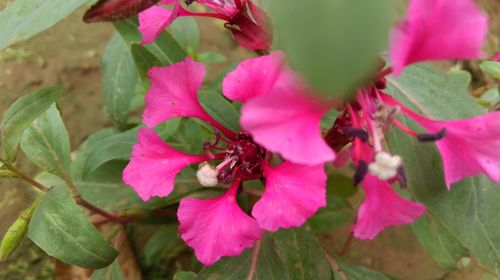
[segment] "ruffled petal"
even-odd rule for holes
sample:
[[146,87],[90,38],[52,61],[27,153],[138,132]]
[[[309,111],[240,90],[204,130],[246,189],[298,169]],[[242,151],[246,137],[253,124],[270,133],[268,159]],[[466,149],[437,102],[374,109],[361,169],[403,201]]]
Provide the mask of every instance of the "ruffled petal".
[[184,153],[176,150],[169,146],[161,140],[154,130],[150,129],[141,129],[138,133],[138,143],[134,145],[132,152],[131,159],[129,163],[123,172],[123,180],[126,184],[131,186],[134,190],[142,199],[146,201],[155,196],[164,197],[168,195],[172,192],[176,175],[184,168],[191,164],[204,161],[208,159],[206,156],[197,156]]
[[480,11],[472,0],[411,0],[406,18],[395,26],[391,33],[390,40],[390,55],[393,66],[394,74],[399,75],[405,66],[417,62],[433,60],[464,59],[473,59],[481,56],[481,47],[486,38],[487,30],[487,17]]
[[228,98],[235,101],[245,102],[252,98],[268,93],[275,84],[277,80],[284,68],[284,54],[278,51],[265,56],[245,60],[239,64],[237,68],[228,74],[223,81],[223,94]]
[[182,238],[190,247],[194,249],[197,259],[205,265],[211,265],[224,256],[235,256],[241,254],[244,249],[254,246],[255,242],[261,238],[262,232],[256,221],[244,213],[237,204],[235,192],[237,188],[233,188],[227,192],[224,196],[213,199],[202,199],[186,198],[181,201],[177,213],[180,224],[179,230]]
[[300,227],[306,220],[316,213],[319,208],[326,206],[326,176],[323,165],[314,166],[300,165],[289,162],[285,162],[280,165],[275,167],[267,166],[265,170],[266,185],[264,194],[260,200],[255,204],[252,211],[252,215],[263,229],[274,232],[280,228]]
[[354,235],[360,239],[372,239],[386,227],[412,223],[419,217],[425,213],[426,209],[424,205],[419,203],[408,200],[398,196],[386,181],[383,181],[372,175],[367,174],[361,184],[365,192],[365,198],[363,203],[359,209],[356,223],[354,227]]
[[252,99],[245,103],[242,109],[241,123],[243,128],[251,134],[256,142],[263,146],[270,151],[280,153],[285,159],[299,164],[316,165],[335,160],[335,153],[324,140],[321,133],[320,123],[323,116],[330,108],[312,99],[301,89],[292,85],[278,85],[269,93]]
[[165,7],[159,6],[153,6],[144,11],[139,14],[139,30],[142,36],[141,44],[149,44],[155,41],[158,35],[179,16],[180,4],[178,0],[166,0],[159,2],[163,5],[167,5],[174,4],[173,10],[170,10]]

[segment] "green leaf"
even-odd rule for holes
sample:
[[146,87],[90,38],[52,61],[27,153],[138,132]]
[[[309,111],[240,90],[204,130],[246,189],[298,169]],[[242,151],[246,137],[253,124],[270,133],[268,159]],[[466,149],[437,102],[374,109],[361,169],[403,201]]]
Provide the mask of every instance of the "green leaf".
[[192,17],[180,17],[175,20],[168,28],[172,36],[179,44],[187,52],[196,50],[198,48],[200,41],[200,32],[196,20]]
[[480,64],[481,71],[482,70],[497,79],[500,79],[500,62],[494,61],[485,61]]
[[283,49],[287,54],[291,65],[301,73],[311,84],[318,91],[326,95],[345,95],[355,88],[357,84],[370,76],[370,72],[374,70],[377,54],[386,48],[388,30],[394,22],[394,4],[392,0],[373,1],[369,0],[360,1],[340,0],[316,0],[313,5],[309,1],[297,0],[277,0],[269,3],[271,15],[275,26],[275,43],[278,49]]
[[[111,264],[118,254],[116,250],[106,241],[100,233],[81,212],[80,208],[73,199],[68,189],[61,182],[56,185],[48,192],[47,196],[36,209],[29,225],[28,237],[37,245],[49,255],[67,263],[87,268],[102,268]],[[37,178],[40,182],[44,183],[43,176]],[[50,174],[44,176],[50,177]]]
[[28,38],[52,26],[67,16],[79,7],[89,1],[87,0],[53,0],[49,1],[43,0],[16,0],[0,12],[0,50],[1,50],[15,43]]
[[[162,32],[153,43],[144,46],[161,62],[161,65],[166,66],[178,62],[182,61],[186,57],[186,53],[179,44],[170,34],[166,32]],[[138,25],[137,20],[127,20],[125,21],[115,22],[114,25],[116,29],[127,43],[130,44],[134,43],[139,44],[141,40],[141,35],[138,30]]]
[[446,269],[451,270],[455,269],[458,262],[461,258],[468,255],[468,252],[458,240],[431,215],[425,215],[411,225],[413,231],[419,241],[434,260],[441,266]]
[[113,120],[120,125],[124,125],[127,121],[133,98],[136,95],[135,88],[139,78],[129,47],[116,32],[107,46],[102,59],[103,81],[105,108]]
[[161,63],[149,50],[142,46],[138,44],[131,44],[131,53],[136,66],[139,73],[144,83],[149,83],[149,79],[147,74],[150,68],[161,65]]
[[[338,261],[338,263],[342,270],[349,280],[364,280],[368,279],[373,280],[394,280],[395,278],[387,275],[380,272],[368,269],[364,267]],[[335,279],[343,279],[338,276],[338,272],[335,272]]]
[[239,115],[234,106],[219,93],[214,91],[204,90],[199,92],[198,97],[202,106],[206,111],[212,117],[225,127],[235,132],[239,132],[241,129],[239,123]]
[[144,260],[146,267],[150,267],[156,264],[170,252],[172,252],[176,244],[179,239],[178,228],[177,224],[170,224],[163,226],[149,239],[144,248]]
[[279,255],[287,267],[289,278],[293,280],[320,279],[329,280],[327,279],[332,279],[332,272],[329,264],[321,248],[321,245],[314,235],[310,232],[303,228],[297,229],[286,229],[276,232],[273,236],[278,255]]
[[205,267],[198,275],[195,279],[200,280],[239,280],[243,279],[252,280],[275,280],[284,280],[289,279],[285,266],[275,251],[271,237],[265,237],[262,241],[258,241],[254,248],[245,250],[240,256],[220,259],[216,264],[209,267]]
[[217,63],[221,63],[226,61],[227,60],[225,56],[221,54],[213,52],[207,52],[202,52],[197,54],[196,57],[197,61],[208,64]]
[[328,198],[328,202],[327,207],[319,209],[315,215],[309,219],[308,223],[311,227],[314,233],[319,234],[331,232],[345,225],[354,221],[354,214],[353,210],[348,202],[344,199],[337,197]]
[[101,269],[95,270],[91,277],[91,280],[125,280],[125,276],[121,270],[118,260],[115,260],[110,266]]
[[[483,264],[493,269],[500,274],[500,225],[497,221],[500,210],[500,188],[483,176],[465,179],[454,185],[449,192],[444,183],[442,160],[434,145],[421,143],[399,131],[395,130],[388,136],[391,150],[404,158],[410,189],[415,197],[426,205],[431,214],[448,230]],[[436,119],[457,119],[466,118],[482,114],[484,110],[478,105],[473,102],[467,91],[467,87],[470,80],[469,76],[461,72],[453,74],[444,74],[425,65],[408,67],[398,79],[388,77],[388,92],[408,106],[428,117]],[[421,129],[412,122],[403,119],[402,123],[417,131]]]
[[60,113],[54,103],[49,109],[33,122],[30,126],[24,133],[21,142],[21,147],[24,152],[31,161],[41,168],[59,175],[65,176],[69,173],[69,169],[71,161],[70,154],[70,145],[69,138]]
[[20,98],[11,105],[4,114],[4,117],[1,125],[0,140],[2,152],[1,158],[9,163],[15,161],[17,153],[17,149],[23,133],[30,125],[38,117],[49,108],[62,93],[62,89],[58,87],[50,87],[32,92],[27,95]]
[[196,279],[196,274],[193,272],[179,271],[174,275],[173,280],[192,280]]

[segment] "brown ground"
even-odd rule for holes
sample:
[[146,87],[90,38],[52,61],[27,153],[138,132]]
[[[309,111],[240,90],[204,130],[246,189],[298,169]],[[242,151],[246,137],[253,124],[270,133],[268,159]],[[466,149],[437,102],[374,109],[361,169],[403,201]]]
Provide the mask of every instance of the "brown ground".
[[[72,147],[77,147],[87,135],[101,128],[111,125],[102,107],[101,90],[100,58],[108,39],[113,31],[111,26],[107,24],[87,25],[79,21],[84,11],[80,10],[53,28],[26,42],[16,45],[12,49],[0,53],[0,116],[15,99],[36,88],[49,85],[62,85],[66,90],[59,102],[65,122],[70,134]],[[360,264],[389,273],[401,279],[419,280],[434,279],[480,279],[481,272],[474,264],[464,270],[447,275],[427,254],[413,236],[409,227],[404,226],[396,229],[388,229],[373,241],[354,241],[350,255],[351,259]],[[38,279],[52,279],[53,263],[49,258],[42,258],[35,246],[25,241],[22,247],[11,260],[0,264],[0,279],[25,279],[28,275]],[[12,223],[18,213],[32,201],[33,191],[27,186],[13,180],[0,182],[1,193],[0,200],[0,237],[4,233],[8,225]],[[218,32],[219,27],[208,21],[201,21],[201,28],[210,32],[202,32],[202,50],[217,50],[218,46],[225,46],[233,44],[226,32]],[[491,36],[488,47],[489,52],[500,49],[500,0],[484,0],[479,2],[490,13],[491,23],[491,31],[498,36]],[[344,241],[347,230],[343,230],[321,239],[332,249],[335,243],[338,247]],[[227,48],[219,51],[227,55],[230,61],[234,61],[239,57],[251,55],[233,45],[228,53]],[[34,173],[36,169],[22,158],[20,167],[30,173]],[[0,0],[0,9],[5,6],[8,0]],[[223,66],[216,66],[210,69],[215,72]],[[209,34],[223,34],[212,38]]]

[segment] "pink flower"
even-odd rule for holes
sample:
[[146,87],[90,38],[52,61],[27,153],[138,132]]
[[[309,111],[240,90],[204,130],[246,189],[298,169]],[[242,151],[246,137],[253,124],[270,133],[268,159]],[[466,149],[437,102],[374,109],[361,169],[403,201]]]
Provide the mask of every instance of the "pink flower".
[[481,56],[481,47],[486,37],[487,31],[487,19],[472,0],[411,0],[406,18],[395,26],[391,33],[390,46],[390,55],[395,75],[399,75],[405,66],[413,63],[431,60],[464,59],[472,59]]
[[[150,71],[151,87],[147,95],[144,122],[151,127],[174,117],[194,117],[205,121],[216,127],[213,142],[207,141],[203,147],[205,151],[205,155],[191,155],[175,150],[162,141],[152,129],[141,129],[129,163],[123,173],[123,181],[129,185],[145,200],[155,196],[163,197],[168,195],[174,187],[175,176],[188,165],[203,162],[197,176],[202,184],[212,187],[214,182],[232,185],[224,195],[213,199],[198,199],[186,198],[181,201],[178,212],[181,235],[184,241],[193,248],[198,259],[206,265],[211,265],[223,256],[232,256],[240,254],[244,249],[252,246],[261,236],[262,230],[275,231],[280,228],[299,227],[320,208],[326,206],[326,177],[323,165],[307,166],[285,161],[276,166],[270,165],[274,155],[254,141],[251,135],[242,130],[237,134],[225,128],[205,112],[198,101],[196,93],[204,77],[204,69],[202,65],[194,62],[188,58],[184,61],[167,67],[154,68]],[[244,191],[242,181],[256,179],[266,180],[265,192],[255,205],[252,212],[253,218],[241,210],[236,202],[237,193]],[[218,163],[213,168],[208,162]]]
[[492,56],[491,60],[495,61],[500,62],[500,52],[498,52]]
[[[204,5],[214,11],[214,13],[193,13],[183,8],[179,0],[164,0],[157,6],[152,7],[144,11],[139,14],[139,20],[140,24],[139,29],[143,36],[142,44],[147,44],[152,43],[160,33],[178,17],[185,16],[197,16],[217,18],[226,21],[225,27],[232,32],[234,38],[240,45],[248,49],[255,50],[268,50],[272,41],[272,36],[270,28],[270,21],[264,11],[257,6],[250,0],[194,0],[189,2],[196,2]],[[162,6],[174,4],[172,11]]]
[[393,98],[385,94],[381,96],[382,101],[387,105],[401,108],[404,114],[411,118],[421,125],[428,133],[428,135],[420,135],[420,139],[425,141],[427,139],[436,140],[435,143],[442,156],[444,169],[445,181],[448,188],[453,184],[461,180],[466,177],[473,176],[480,174],[485,174],[492,180],[496,182],[500,181],[500,112],[492,112],[484,115],[462,120],[451,120],[439,121],[426,118],[414,112]]

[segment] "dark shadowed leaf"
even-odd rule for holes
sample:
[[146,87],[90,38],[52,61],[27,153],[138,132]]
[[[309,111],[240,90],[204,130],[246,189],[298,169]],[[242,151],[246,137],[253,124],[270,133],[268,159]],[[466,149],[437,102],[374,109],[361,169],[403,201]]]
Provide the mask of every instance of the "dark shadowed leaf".
[[[373,280],[396,280],[396,278],[387,275],[380,272],[365,268],[365,267],[355,265],[344,262],[338,262],[338,263],[346,277],[350,280],[364,280],[368,279]],[[343,279],[338,276],[338,272],[335,272],[335,279]]]
[[311,227],[313,232],[317,234],[326,233],[331,232],[349,223],[353,223],[355,214],[352,208],[348,202],[342,198],[338,197],[336,198],[328,198],[328,202],[327,207],[319,209],[315,215],[309,219],[308,223]]
[[2,153],[1,155],[2,159],[8,162],[13,162],[16,158],[18,146],[25,129],[29,127],[31,123],[49,108],[62,93],[62,89],[58,87],[48,87],[30,93],[16,100],[7,110],[4,114],[1,126],[0,139]]
[[268,235],[261,241],[256,243],[255,247],[244,251],[240,256],[228,258],[224,258],[220,260],[215,264],[209,267],[205,267],[198,275],[195,279],[200,280],[239,280],[243,279],[252,280],[284,280],[289,279],[287,271],[283,263],[275,251],[272,240]]
[[53,182],[57,182],[58,178],[53,175],[46,173],[36,179],[49,186],[53,186],[45,198],[36,209],[29,226],[28,237],[43,250],[49,255],[61,260],[61,261],[87,268],[102,268],[111,264],[116,257],[118,253],[103,237],[100,233],[81,212],[81,210],[72,197],[69,191],[60,180],[56,185],[47,183]]
[[160,66],[161,62],[146,48],[138,44],[131,44],[131,51],[133,59],[143,82],[149,84],[148,73],[149,69],[155,66]]
[[[464,245],[483,264],[491,268],[500,274],[500,225],[497,221],[500,210],[500,187],[483,176],[465,179],[451,187],[451,191],[447,191],[444,181],[442,161],[438,152],[433,144],[423,144],[401,132],[394,130],[389,137],[389,143],[392,151],[404,158],[410,189],[417,199],[425,204],[432,215]],[[484,110],[468,95],[467,87],[471,77],[463,73],[447,74],[440,73],[429,66],[421,65],[407,68],[403,74],[397,79],[390,77],[388,91],[395,97],[408,106],[431,118],[440,119],[457,119],[466,118],[482,114]],[[416,130],[421,130],[418,126],[406,119],[401,122]]]
[[241,129],[239,123],[239,114],[229,101],[224,98],[221,94],[215,91],[201,90],[198,95],[200,102],[202,106],[207,112],[211,116],[221,124],[225,127],[235,132],[239,132]]
[[70,144],[68,135],[59,111],[54,103],[48,110],[35,120],[24,133],[21,142],[21,148],[30,160],[44,170],[63,176],[69,174],[69,169],[71,161],[70,154]]
[[196,274],[193,272],[180,271],[175,274],[173,280],[192,280],[196,279]]
[[9,6],[0,12],[0,50],[1,50],[15,43],[28,38],[52,26],[64,18],[79,7],[89,1],[87,0],[53,0],[49,1],[43,0],[17,0],[12,2]]
[[176,244],[180,240],[178,232],[178,224],[169,224],[163,226],[149,239],[144,248],[144,260],[146,267],[150,267],[154,265],[159,263],[163,258],[167,257],[168,253],[173,252]]

